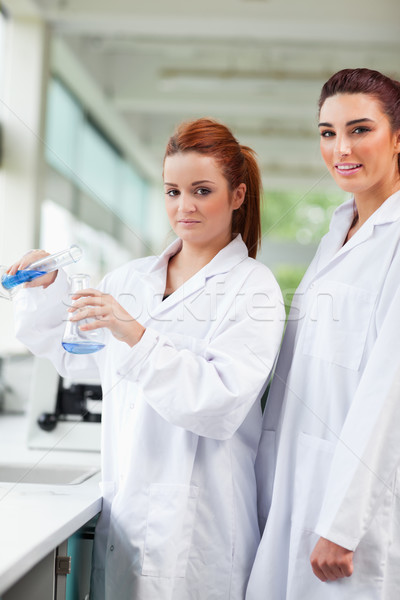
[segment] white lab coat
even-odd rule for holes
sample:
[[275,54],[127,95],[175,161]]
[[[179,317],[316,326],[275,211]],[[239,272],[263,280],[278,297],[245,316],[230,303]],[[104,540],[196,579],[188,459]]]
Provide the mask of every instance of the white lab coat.
[[261,431],[260,397],[274,363],[281,339],[284,322],[283,302],[278,285],[267,267],[248,257],[247,249],[239,235],[207,265],[163,302],[168,259],[182,246],[178,239],[161,256],[136,260],[106,276],[100,287],[115,297],[146,329],[141,341],[132,348],[108,335],[107,348],[95,355],[77,357],[66,354],[60,346],[65,310],[59,297],[68,290],[61,273],[50,288],[24,291],[16,302],[17,335],[34,353],[50,357],[62,375],[75,376],[100,374],[103,390],[102,463],[103,510],[96,529],[91,598],[95,600],[189,600],[243,600],[250,570],[260,537],[257,520],[254,462]]
[[[246,600],[397,600],[400,593],[400,502],[399,498],[400,424],[399,368],[400,362],[400,191],[388,199],[343,247],[344,241],[353,217],[353,200],[339,207],[334,214],[329,232],[322,240],[316,255],[296,293],[264,416],[263,432],[256,464],[259,493],[261,526],[269,515],[249,582]],[[349,578],[323,583],[313,574],[309,558],[320,535],[354,552],[354,574]]]

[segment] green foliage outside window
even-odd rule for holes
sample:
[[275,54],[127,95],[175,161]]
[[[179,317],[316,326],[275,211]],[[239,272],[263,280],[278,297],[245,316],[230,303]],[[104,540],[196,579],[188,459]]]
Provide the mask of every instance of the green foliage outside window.
[[327,233],[333,212],[345,199],[342,192],[310,192],[303,194],[290,191],[266,191],[261,216],[263,239],[290,245],[293,253],[293,263],[288,263],[287,259],[273,266],[273,271],[281,288],[287,314],[289,311],[293,295],[299,284],[308,266],[309,261],[299,265],[298,255],[303,246],[316,247],[321,239]]
[[318,243],[323,235],[327,232],[332,214],[338,205],[343,202],[343,193],[339,192],[323,193],[318,192],[298,193],[286,191],[266,191],[261,216],[263,234],[269,238],[296,241],[300,244]]

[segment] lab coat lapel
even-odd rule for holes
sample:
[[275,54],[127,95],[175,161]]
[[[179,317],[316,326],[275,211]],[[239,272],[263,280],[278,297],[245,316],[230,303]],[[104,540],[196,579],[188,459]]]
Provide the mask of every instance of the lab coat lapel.
[[332,260],[337,260],[357,246],[363,243],[371,237],[373,233],[374,227],[374,223],[369,219],[351,238],[344,246],[343,244],[344,240],[350,227],[351,223],[348,226],[347,230],[343,232],[342,239],[342,246],[338,248],[337,252],[332,258]]
[[[168,260],[181,249],[182,244],[182,240],[176,239],[167,247],[154,263],[151,269],[147,272],[141,273],[140,280],[143,285],[142,294],[145,294],[146,298],[145,302],[146,306],[146,311],[149,318],[158,311],[160,306],[165,303],[168,299],[163,302],[163,298],[165,293],[167,270]],[[143,319],[143,324],[148,321]]]
[[329,232],[321,241],[320,250],[317,267],[317,271],[321,270],[332,260],[342,247],[354,214],[354,204],[352,199],[337,208],[332,219]]
[[[169,310],[175,305],[183,301],[204,288],[208,279],[219,274],[225,273],[248,257],[248,252],[247,248],[239,235],[216,255],[212,260],[167,298],[155,307],[154,315],[158,315]],[[165,289],[166,270],[168,261],[163,265],[164,273],[164,291]]]
[[189,296],[195,293],[204,288],[206,280],[203,268],[201,271],[197,273],[186,282],[182,285],[174,292],[158,305],[155,311],[156,314],[161,314],[162,312],[170,310],[173,306],[180,302],[182,302]]
[[345,245],[343,244],[352,221],[354,213],[353,209],[354,203],[353,199],[340,206],[335,213],[329,234],[325,237],[321,243],[321,250],[317,268],[317,274],[320,275],[325,268],[329,267],[335,262],[340,260],[352,250],[369,239],[373,234],[375,227],[381,225],[395,221],[400,218],[400,192],[396,192],[383,203]]

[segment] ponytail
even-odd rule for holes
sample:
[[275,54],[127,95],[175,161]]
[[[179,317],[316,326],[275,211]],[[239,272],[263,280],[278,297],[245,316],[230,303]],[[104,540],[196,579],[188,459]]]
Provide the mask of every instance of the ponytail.
[[245,163],[243,183],[246,185],[246,192],[245,199],[240,208],[234,211],[232,223],[232,233],[240,233],[248,249],[250,257],[255,258],[261,242],[261,229],[260,206],[262,187],[260,171],[256,160],[254,151],[250,148],[246,146],[241,146],[241,150]]

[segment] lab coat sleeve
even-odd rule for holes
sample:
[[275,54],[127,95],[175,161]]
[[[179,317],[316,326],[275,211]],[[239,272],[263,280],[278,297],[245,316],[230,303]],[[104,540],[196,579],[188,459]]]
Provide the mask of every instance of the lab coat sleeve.
[[78,379],[83,378],[89,378],[98,379],[99,375],[95,355],[83,355],[75,356],[65,351],[61,344],[62,339],[68,314],[67,309],[70,304],[69,293],[69,282],[65,272],[61,268],[57,274],[55,282],[46,288],[40,287],[21,289],[13,300],[14,310],[15,331],[17,339],[23,343],[34,355],[47,358],[52,362],[61,376]]
[[264,530],[271,504],[276,465],[277,449],[277,439],[276,432],[282,416],[282,400],[285,396],[287,374],[290,370],[292,355],[292,349],[295,344],[297,325],[302,316],[300,299],[315,274],[321,250],[321,244],[314,258],[293,297],[287,296],[284,300],[291,305],[288,322],[280,351],[275,373],[272,380],[271,389],[267,397],[263,418],[263,429],[255,464],[257,482],[260,532]]
[[316,530],[318,534],[350,550],[354,550],[369,528],[378,507],[387,493],[395,493],[391,488],[394,472],[400,463],[400,447],[399,443],[400,417],[400,287],[394,293],[393,301],[381,328],[362,377],[336,447],[331,466],[327,489]]
[[[268,284],[246,287],[232,302],[229,310],[215,332],[214,336],[207,342],[186,336],[181,338],[162,334],[151,328],[147,328],[140,342],[130,350],[130,354],[124,364],[120,366],[119,373],[138,384],[143,390],[145,400],[167,421],[199,435],[221,440],[230,438],[241,424],[253,404],[259,396],[273,367],[281,339],[285,319],[282,298],[279,289],[271,274]],[[268,302],[260,303],[261,298],[268,298]],[[261,276],[266,277],[264,269]]]

